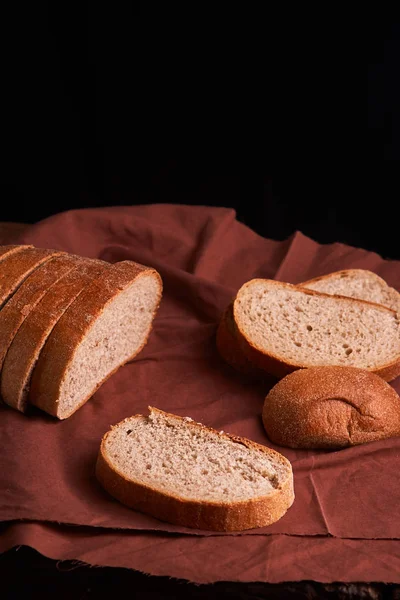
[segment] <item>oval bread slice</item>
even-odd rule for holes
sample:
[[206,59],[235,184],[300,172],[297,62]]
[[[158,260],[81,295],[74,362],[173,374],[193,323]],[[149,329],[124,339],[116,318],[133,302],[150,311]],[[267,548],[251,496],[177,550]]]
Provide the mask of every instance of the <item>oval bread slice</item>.
[[9,348],[4,360],[1,376],[1,397],[9,406],[23,412],[27,407],[31,376],[45,342],[56,324],[60,318],[89,282],[96,278],[111,266],[103,261],[70,256],[74,261],[74,268],[58,281],[54,283],[36,306],[27,316],[18,330]]
[[400,435],[400,398],[394,389],[380,377],[367,371],[350,367],[340,367],[330,366],[298,370],[282,379],[271,390],[265,400],[262,418],[269,439],[278,445],[295,448],[318,449],[338,449]]
[[328,295],[272,280],[254,279],[243,285],[239,291],[234,302],[233,310],[239,344],[250,360],[257,366],[278,377],[300,368],[329,365],[358,367],[374,372],[389,382],[400,374],[400,322],[397,313],[380,305],[345,297]]
[[[360,269],[351,269],[335,272],[309,280],[297,286],[302,287],[331,295],[341,295],[380,304],[400,313],[400,294],[395,289],[390,287],[383,279],[371,271]],[[218,327],[216,341],[218,350],[222,358],[231,366],[240,372],[258,378],[262,375],[262,371],[256,367],[241,349],[236,332],[236,327],[233,316],[233,301],[227,308],[222,316]]]
[[155,270],[130,261],[124,261],[113,265],[87,286],[60,318],[46,342],[32,374],[29,401],[36,406],[61,419],[67,418],[91,397],[101,384],[121,366],[135,357],[146,343],[162,295],[162,284],[160,276]]
[[288,460],[275,451],[246,439],[225,434],[203,426],[190,420],[150,408],[150,416],[136,415],[123,421],[111,429],[103,438],[96,466],[96,475],[103,488],[125,505],[151,515],[161,520],[186,527],[218,531],[236,531],[269,525],[281,518],[292,504],[294,499],[292,467]]
[[349,269],[336,272],[304,282],[300,286],[309,289],[332,295],[341,295],[376,303],[384,306],[400,313],[400,294],[395,289],[391,287],[380,277],[371,271],[360,269]]

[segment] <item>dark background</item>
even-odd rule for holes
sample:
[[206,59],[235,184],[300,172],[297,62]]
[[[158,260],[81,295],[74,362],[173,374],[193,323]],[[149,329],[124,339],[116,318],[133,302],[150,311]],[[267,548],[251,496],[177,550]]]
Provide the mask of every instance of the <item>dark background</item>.
[[[341,241],[378,251],[388,258],[400,258],[397,228],[400,188],[399,24],[374,22],[349,34],[344,29],[308,28],[305,23],[267,22],[260,33],[228,23],[201,26],[199,14],[139,13],[129,4],[98,5],[82,2],[79,10],[73,5],[39,5],[15,8],[6,28],[8,32],[3,94],[6,100],[4,145],[5,155],[0,220],[33,222],[55,213],[73,208],[125,204],[156,203],[202,204],[235,207],[239,219],[268,238],[283,239],[297,229],[321,242]],[[366,63],[368,67],[368,93],[365,86]],[[365,119],[366,93],[368,97],[367,124]]]

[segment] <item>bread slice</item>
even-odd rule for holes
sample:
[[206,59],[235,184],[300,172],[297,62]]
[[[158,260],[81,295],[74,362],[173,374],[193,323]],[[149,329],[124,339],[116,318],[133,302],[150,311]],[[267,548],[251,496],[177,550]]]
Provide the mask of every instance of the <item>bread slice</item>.
[[186,527],[219,531],[236,531],[269,525],[281,518],[292,504],[294,499],[292,468],[288,460],[275,451],[246,439],[225,434],[196,423],[192,419],[179,417],[150,407],[150,416],[137,415],[126,419],[111,429],[103,438],[96,466],[96,475],[103,488],[125,505],[151,515],[161,520]]
[[270,280],[254,279],[243,285],[235,299],[233,309],[239,344],[245,353],[255,365],[278,377],[300,368],[331,365],[359,367],[374,372],[389,381],[400,374],[400,317],[393,311],[380,305],[345,297],[328,295],[291,285]]
[[14,337],[25,318],[55,282],[73,269],[79,259],[66,254],[51,259],[41,265],[31,274],[25,280],[14,294],[3,307],[0,312],[0,371],[1,371],[4,359],[10,345]]
[[76,264],[74,259],[75,267],[50,287],[48,291],[29,313],[26,317],[16,333],[4,359],[1,375],[1,396],[6,404],[22,412],[27,409],[31,376],[42,349],[55,325],[71,304],[89,283],[110,267],[109,263],[99,260],[81,258]]
[[55,326],[45,344],[32,374],[29,401],[36,406],[61,419],[67,418],[91,397],[101,384],[121,366],[135,357],[146,343],[162,295],[162,283],[159,274],[153,269],[128,261],[124,261],[113,265],[87,286],[61,317]]
[[31,273],[42,264],[54,257],[63,253],[59,251],[28,247],[22,248],[11,252],[7,252],[3,257],[0,263],[0,308],[2,307]]
[[[340,295],[368,301],[380,304],[400,313],[400,294],[393,288],[389,287],[385,281],[375,274],[369,271],[360,269],[350,269],[336,272],[301,283],[298,287],[303,287],[331,295]],[[264,374],[262,370],[256,367],[240,348],[236,333],[236,327],[233,316],[233,301],[227,308],[223,314],[217,330],[216,342],[218,350],[221,356],[227,363],[238,371],[258,379]]]
[[381,378],[374,374],[357,368],[329,366],[298,370],[288,375],[276,384],[265,399],[262,418],[269,439],[276,444],[293,448],[309,448],[338,449],[400,435],[400,398],[394,389]]
[[372,302],[385,306],[400,313],[400,294],[393,288],[389,287],[387,283],[380,277],[371,271],[359,269],[351,269],[336,272],[304,282],[300,286],[327,294],[347,296]]

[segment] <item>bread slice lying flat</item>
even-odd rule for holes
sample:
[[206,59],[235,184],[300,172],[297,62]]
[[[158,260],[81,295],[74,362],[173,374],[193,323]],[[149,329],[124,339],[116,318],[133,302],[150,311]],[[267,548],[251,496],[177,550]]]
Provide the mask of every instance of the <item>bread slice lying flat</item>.
[[116,499],[128,506],[151,515],[161,520],[187,527],[220,531],[242,530],[269,525],[283,516],[294,500],[292,468],[288,460],[277,452],[245,439],[228,435],[203,426],[187,418],[182,418],[150,407],[150,416],[136,415],[123,421],[111,429],[103,438],[96,466],[96,475],[103,487]]
[[351,269],[349,270],[344,270],[310,280],[300,285],[309,289],[329,294],[346,296],[364,300],[380,304],[400,313],[400,294],[393,288],[389,287],[383,279],[371,271],[359,269]]
[[124,261],[113,265],[97,278],[88,284],[62,315],[51,332],[40,354],[32,374],[29,395],[29,402],[51,414],[61,419],[67,418],[91,397],[101,384],[121,366],[136,356],[146,343],[162,293],[162,284],[160,276],[155,270],[130,261]]
[[331,365],[359,367],[374,372],[388,381],[400,375],[400,326],[399,315],[384,306],[355,299],[329,295],[270,280],[254,279],[241,287],[234,302],[233,311],[239,345],[255,365],[278,377],[300,368]]
[[33,310],[29,310],[13,339],[5,356],[1,376],[1,396],[5,403],[14,408],[23,412],[27,409],[31,377],[41,351],[58,320],[89,283],[111,266],[104,261],[73,257],[69,255],[70,259],[75,266],[53,284],[39,302],[35,306]]
[[279,445],[295,448],[314,448],[337,449],[400,435],[400,398],[394,389],[381,378],[372,373],[356,368],[331,366],[298,370],[288,375],[276,384],[265,399],[262,418],[269,440]]
[[[299,284],[299,287],[303,287],[331,295],[340,295],[377,303],[400,312],[400,294],[394,289],[389,287],[383,279],[368,270],[355,269],[336,272]],[[217,348],[221,356],[227,363],[238,371],[257,378],[262,377],[263,372],[248,358],[240,348],[236,333],[236,327],[233,316],[233,301],[225,310],[218,327],[216,340]]]

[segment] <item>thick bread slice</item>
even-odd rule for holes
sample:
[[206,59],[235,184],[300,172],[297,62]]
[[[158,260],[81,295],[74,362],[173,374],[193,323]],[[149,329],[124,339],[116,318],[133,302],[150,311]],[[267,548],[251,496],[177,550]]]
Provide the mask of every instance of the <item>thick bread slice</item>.
[[111,266],[104,261],[87,259],[82,258],[72,271],[67,274],[54,284],[25,319],[15,336],[9,348],[4,360],[1,376],[1,398],[10,406],[23,412],[27,407],[31,376],[45,342],[58,321],[71,304],[90,282]]
[[194,422],[189,418],[182,418],[150,407],[150,416],[137,415],[126,419],[111,429],[103,438],[96,466],[96,475],[102,486],[115,498],[127,506],[149,514],[161,520],[186,527],[219,531],[236,531],[269,525],[281,518],[292,504],[294,499],[292,468],[288,460],[275,451],[246,439],[228,435]]
[[153,269],[128,261],[124,261],[114,265],[87,286],[61,317],[48,338],[32,374],[29,401],[36,406],[61,419],[67,418],[89,399],[105,380],[121,366],[135,357],[145,345],[161,298],[162,284],[159,274]]
[[[304,287],[332,295],[339,295],[351,297],[381,304],[400,313],[400,295],[394,288],[390,288],[385,281],[375,274],[369,271],[360,269],[350,269],[336,272],[301,283],[298,287]],[[216,340],[218,350],[222,358],[231,366],[242,373],[259,378],[262,373],[241,350],[236,334],[236,328],[233,316],[233,301],[225,311],[218,326]]]
[[31,273],[42,264],[54,257],[65,253],[55,250],[27,247],[23,249],[6,255],[0,263],[0,309],[2,307]]
[[347,296],[372,302],[385,306],[400,313],[400,294],[393,288],[389,287],[387,283],[380,277],[371,271],[359,269],[351,269],[349,270],[344,270],[310,280],[299,285],[303,287],[328,294]]
[[400,317],[393,311],[380,305],[345,297],[328,295],[287,284],[269,280],[255,279],[243,285],[235,299],[233,309],[239,344],[245,353],[255,365],[278,377],[300,368],[331,365],[359,367],[374,372],[389,381],[400,374]]
[[356,368],[330,366],[298,370],[288,375],[276,384],[265,399],[262,418],[269,440],[279,445],[295,448],[318,448],[337,449],[400,435],[400,398],[394,389],[381,378],[372,373]]
[[51,259],[41,265],[30,275],[25,280],[14,294],[3,307],[0,312],[0,373],[1,371],[4,359],[10,345],[16,333],[26,317],[54,283],[74,268],[79,259],[66,254]]

